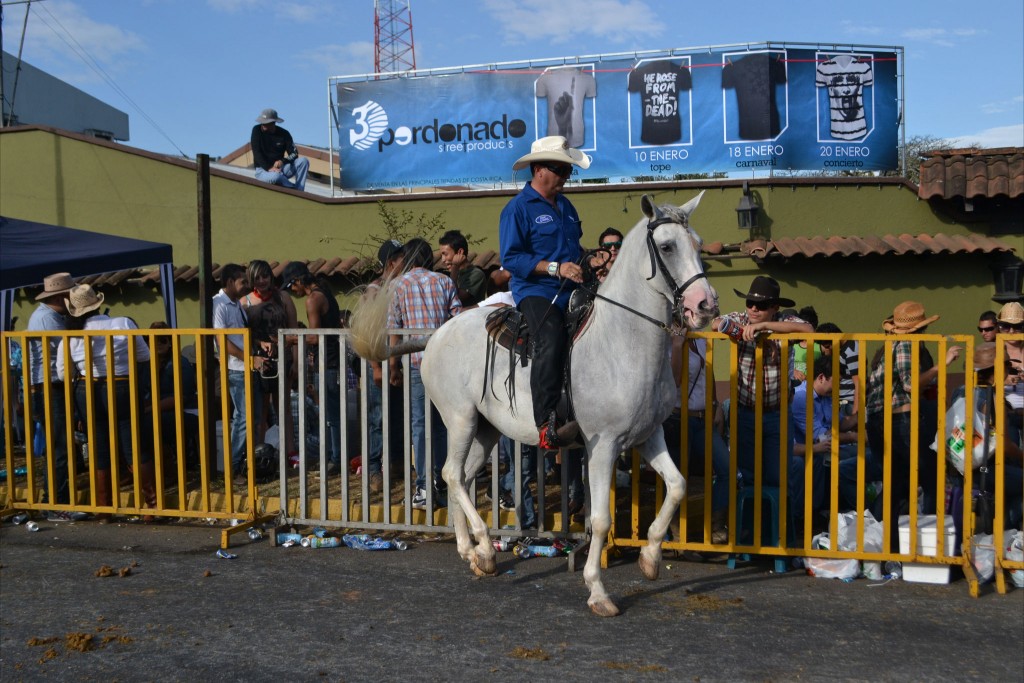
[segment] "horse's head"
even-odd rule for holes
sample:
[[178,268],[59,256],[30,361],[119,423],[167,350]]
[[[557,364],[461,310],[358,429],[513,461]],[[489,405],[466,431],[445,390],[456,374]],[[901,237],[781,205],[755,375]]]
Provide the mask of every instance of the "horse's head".
[[[719,313],[717,293],[707,279],[700,256],[702,240],[689,225],[689,217],[696,208],[703,195],[702,191],[698,196],[681,206],[663,205],[659,207],[646,194],[642,197],[641,208],[647,218],[645,236],[651,271],[648,282],[668,298],[679,317],[689,329],[700,329],[707,325]],[[634,232],[638,232],[644,225],[642,220]]]

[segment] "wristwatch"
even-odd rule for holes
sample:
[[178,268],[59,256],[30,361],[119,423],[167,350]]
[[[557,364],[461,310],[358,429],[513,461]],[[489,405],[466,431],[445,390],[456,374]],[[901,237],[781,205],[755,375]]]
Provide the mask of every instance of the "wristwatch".
[[550,261],[548,265],[547,270],[548,274],[553,277],[557,277],[560,264],[554,261]]

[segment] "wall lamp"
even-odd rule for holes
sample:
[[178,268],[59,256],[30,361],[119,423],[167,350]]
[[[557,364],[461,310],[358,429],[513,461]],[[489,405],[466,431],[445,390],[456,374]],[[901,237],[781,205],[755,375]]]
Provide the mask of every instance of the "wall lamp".
[[743,187],[743,194],[736,209],[739,229],[747,230],[756,229],[758,226],[758,216],[759,206],[754,199],[749,189],[748,183],[744,180]]

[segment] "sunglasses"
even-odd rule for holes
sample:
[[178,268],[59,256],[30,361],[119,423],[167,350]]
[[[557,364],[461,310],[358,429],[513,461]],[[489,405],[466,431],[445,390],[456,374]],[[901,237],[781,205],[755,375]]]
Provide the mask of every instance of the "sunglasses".
[[766,311],[775,306],[776,302],[772,300],[766,301],[760,301],[746,300],[746,308],[761,311]]
[[1018,323],[1014,324],[1001,322],[997,324],[1000,329],[1019,331],[1024,330],[1024,323]]
[[607,249],[620,249],[622,245],[622,241],[617,241],[613,242],[606,242],[601,244],[600,247]]
[[552,165],[544,164],[543,167],[562,178],[567,178],[572,175],[573,170],[571,165]]
[[996,331],[996,327],[992,326],[994,327],[978,327],[977,330],[981,333],[988,333]]

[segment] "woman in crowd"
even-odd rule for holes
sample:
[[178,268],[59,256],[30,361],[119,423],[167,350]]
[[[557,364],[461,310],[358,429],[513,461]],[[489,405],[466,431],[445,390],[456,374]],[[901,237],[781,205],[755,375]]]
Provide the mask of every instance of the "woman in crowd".
[[[295,337],[289,338],[285,350],[278,350],[278,330],[282,328],[297,328],[296,310],[292,299],[276,286],[272,269],[267,261],[253,260],[247,266],[247,279],[253,290],[239,300],[247,319],[251,335],[252,350],[256,374],[253,400],[263,400],[263,416],[269,416],[271,407],[276,412],[280,403],[278,393],[278,372],[286,373],[286,386],[292,386],[296,369],[294,354],[296,341]],[[281,446],[285,447],[289,456],[297,453],[292,432],[292,422],[291,411],[286,409],[283,416],[277,416],[284,435]],[[267,425],[266,421],[256,430],[256,443],[262,443]]]

